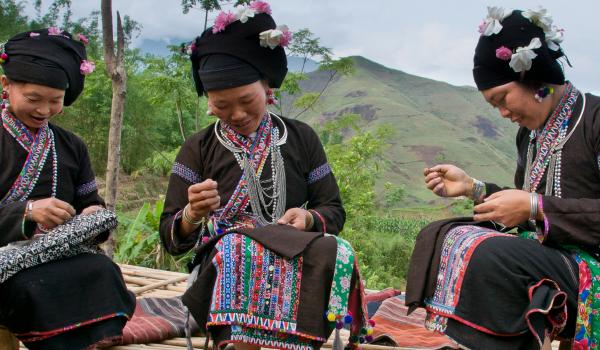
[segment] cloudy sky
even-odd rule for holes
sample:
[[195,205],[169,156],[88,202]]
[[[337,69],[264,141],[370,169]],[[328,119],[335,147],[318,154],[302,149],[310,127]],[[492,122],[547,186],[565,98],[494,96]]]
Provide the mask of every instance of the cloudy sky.
[[[574,68],[566,67],[566,77],[582,90],[600,93],[600,61],[600,42],[594,25],[600,12],[600,1],[594,0],[563,1],[559,0],[529,1],[497,0],[493,2],[470,0],[442,1],[438,0],[282,0],[271,0],[273,15],[278,24],[286,24],[292,29],[308,28],[320,38],[322,44],[332,49],[336,56],[361,55],[386,66],[413,74],[447,82],[457,85],[473,85],[471,72],[472,54],[478,37],[477,26],[487,13],[486,6],[491,5],[522,9],[535,8],[541,3],[552,13],[555,24],[565,29],[565,39],[562,46]],[[203,12],[194,9],[184,16],[181,9],[180,0],[113,0],[113,8],[131,16],[144,27],[134,44],[140,47],[146,40],[173,41],[188,41],[201,32],[204,18]],[[100,7],[100,0],[73,0],[74,17],[83,16]]]

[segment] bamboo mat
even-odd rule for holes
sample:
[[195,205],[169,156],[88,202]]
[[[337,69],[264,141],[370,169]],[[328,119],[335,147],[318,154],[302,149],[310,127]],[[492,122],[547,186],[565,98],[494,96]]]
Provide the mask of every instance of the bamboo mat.
[[[165,298],[179,296],[186,290],[187,278],[188,274],[158,270],[130,265],[120,264],[124,279],[129,289],[139,297],[163,297]],[[108,348],[112,350],[182,350],[186,348],[186,340],[183,338],[176,338],[164,341],[159,344],[136,344],[124,346],[117,346]],[[406,348],[367,345],[359,347],[366,350],[408,350]],[[195,337],[191,339],[195,349],[204,349],[205,338],[201,337]],[[323,345],[323,348],[332,348],[333,336],[327,343]],[[349,338],[349,333],[345,331],[340,335],[345,342]],[[210,348],[213,343],[209,343]]]
[[[182,295],[186,289],[188,274],[153,269],[131,265],[119,264],[123,274],[124,279],[129,289],[139,297],[157,297],[168,298]],[[106,348],[112,350],[186,350],[186,340],[183,338],[173,338],[160,343],[124,345]],[[358,349],[371,350],[419,350],[403,347],[396,347],[365,344],[361,344]],[[205,338],[201,337],[192,337],[192,343],[195,350],[200,350],[204,348]],[[333,342],[333,334],[332,337],[321,347],[325,349],[331,349]],[[342,329],[341,336],[344,343],[347,342],[349,335],[348,331]],[[558,342],[553,342],[552,347],[554,350],[558,349]],[[19,350],[26,350],[21,343]],[[4,350],[1,343],[0,350]],[[212,347],[211,341],[208,348]]]

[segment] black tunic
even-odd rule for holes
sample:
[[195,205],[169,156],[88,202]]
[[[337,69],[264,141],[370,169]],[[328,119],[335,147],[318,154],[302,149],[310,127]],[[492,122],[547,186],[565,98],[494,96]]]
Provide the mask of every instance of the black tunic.
[[[50,128],[54,133],[56,149],[58,160],[58,182],[56,198],[71,204],[79,214],[84,208],[93,205],[104,205],[103,199],[99,196],[87,149],[83,141],[73,134],[57,126],[50,124]],[[8,192],[21,170],[28,154],[4,128],[0,128],[0,178],[0,197]],[[0,206],[0,227],[2,231],[0,235],[0,246],[23,239],[22,230],[22,220],[26,204],[25,200]],[[41,199],[50,197],[52,184],[52,155],[48,156],[36,185],[28,199]]]
[[[288,132],[287,142],[280,147],[284,162],[286,181],[286,209],[300,207],[307,203],[307,209],[313,209],[321,215],[325,223],[317,215],[313,215],[315,225],[312,230],[325,231],[335,234],[339,233],[343,227],[345,215],[336,181],[327,161],[325,153],[317,134],[306,124],[300,121],[285,118],[281,118],[284,122]],[[172,242],[171,237],[171,229],[175,229],[173,237],[177,240],[178,220],[174,226],[178,211],[183,209],[188,202],[187,190],[190,185],[209,179],[217,181],[222,206],[227,203],[242,175],[242,171],[231,152],[224,147],[215,136],[213,124],[187,140],[182,146],[170,177],[165,203],[165,208],[161,218],[160,233],[164,244],[168,251],[174,254],[184,253],[194,245],[197,235],[192,235],[184,242]],[[271,173],[270,160],[266,161],[263,177],[269,177]],[[276,117],[273,124],[283,131],[283,126]]]
[[[562,151],[561,185],[562,191],[562,198],[543,195],[544,213],[550,225],[544,243],[553,246],[569,244],[580,246],[598,258],[600,254],[600,97],[586,93],[586,104],[582,119]],[[518,153],[518,161],[514,180],[515,188],[521,189],[523,185],[529,135],[529,130],[525,128],[520,128],[516,138]],[[569,126],[568,132],[574,127],[583,107],[583,99],[581,94],[576,103]],[[499,186],[492,184],[486,184],[486,190],[488,195],[500,190]],[[543,194],[546,185],[545,174],[537,192]]]
[[[127,290],[119,268],[107,256],[95,254],[82,254],[74,257],[44,264],[21,271],[0,285],[0,323],[6,326],[32,349],[84,349],[100,341],[118,339],[127,320],[133,313],[136,298]],[[56,198],[71,204],[78,213],[90,205],[105,205],[98,193],[86,146],[77,136],[51,123],[49,128],[53,131],[58,162],[58,177]],[[27,152],[4,128],[0,128],[0,198],[8,192],[20,172],[27,157]],[[17,201],[0,206],[0,247],[24,239],[23,234],[29,236],[35,227],[32,223],[22,225],[26,201]],[[27,199],[41,199],[50,197],[52,192],[52,153],[50,152],[36,185]],[[39,340],[34,340],[33,332],[39,332]]]
[[[525,316],[531,310],[545,309],[555,304],[555,296],[564,291],[568,319],[560,337],[572,338],[574,333],[578,297],[577,262],[560,246],[575,245],[598,257],[600,249],[600,99],[587,93],[585,109],[582,115],[583,97],[579,96],[574,108],[568,131],[574,128],[580,115],[582,119],[562,151],[561,184],[562,198],[543,195],[543,207],[548,226],[542,245],[534,241],[503,237],[488,238],[475,250],[465,272],[459,301],[454,312],[455,318],[449,318],[445,333],[467,347],[493,349],[516,348],[536,348],[539,344],[534,334],[543,340],[544,332],[549,326],[548,320],[538,316]],[[469,217],[433,223],[422,230],[418,237],[409,268],[406,303],[411,307],[424,306],[424,300],[433,296],[436,286],[436,280],[444,237],[456,225],[475,224],[487,226],[491,223],[469,223]],[[514,180],[516,188],[521,189],[524,183],[529,135],[529,130],[521,128],[517,135],[518,162]],[[530,301],[528,295],[532,287],[546,278],[557,283],[558,288],[538,289]],[[494,184],[486,183],[486,195],[504,189]],[[520,231],[537,229],[527,221],[519,226]],[[546,184],[546,173],[536,191],[543,194]],[[492,330],[497,335],[488,334],[480,329]],[[545,223],[538,222],[541,228]]]

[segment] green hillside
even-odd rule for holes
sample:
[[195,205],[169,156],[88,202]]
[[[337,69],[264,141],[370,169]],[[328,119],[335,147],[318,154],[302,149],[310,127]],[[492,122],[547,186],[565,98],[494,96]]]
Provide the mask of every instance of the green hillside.
[[[449,162],[462,167],[473,176],[480,179],[506,185],[512,184],[515,159],[514,137],[518,127],[503,119],[486,103],[480,93],[472,87],[458,87],[442,82],[423,78],[385,67],[362,57],[353,57],[356,71],[354,75],[338,78],[332,83],[315,109],[302,115],[302,119],[314,125],[346,113],[360,114],[367,129],[384,123],[390,125],[395,134],[386,156],[388,163],[378,186],[386,181],[406,185],[407,203],[411,205],[429,203],[436,198],[423,186],[422,168],[441,162]],[[317,71],[309,74],[310,79],[304,82],[303,87],[310,91],[318,91],[327,78],[326,73]]]

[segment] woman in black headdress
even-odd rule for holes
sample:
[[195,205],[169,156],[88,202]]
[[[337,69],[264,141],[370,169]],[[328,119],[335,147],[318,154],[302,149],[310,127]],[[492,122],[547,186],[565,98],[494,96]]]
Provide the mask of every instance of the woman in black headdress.
[[[202,328],[207,326],[216,344],[240,343],[273,348],[318,348],[327,338],[336,324],[341,328],[350,303],[354,308],[354,331],[358,332],[364,324],[360,307],[360,284],[354,272],[354,256],[348,243],[334,236],[324,236],[324,231],[336,235],[342,229],[345,217],[337,185],[317,134],[305,123],[268,113],[267,105],[272,98],[271,88],[279,88],[287,72],[287,62],[284,47],[292,35],[283,27],[277,27],[265,2],[257,1],[237,8],[237,15],[222,12],[214,24],[190,45],[193,74],[198,94],[207,94],[210,112],[219,120],[186,141],[178,154],[169,183],[164,212],[161,218],[161,238],[170,253],[179,254],[196,247],[197,254],[194,263],[198,276],[182,299]],[[345,317],[349,324],[353,318]]]
[[[412,307],[424,306],[428,311],[427,326],[449,336],[465,347],[476,349],[538,349],[553,339],[573,340],[573,349],[597,348],[599,337],[600,267],[597,260],[600,255],[600,114],[600,98],[579,92],[564,76],[558,59],[564,56],[560,45],[562,34],[545,10],[529,11],[507,11],[493,6],[480,28],[481,36],[475,51],[473,72],[476,85],[488,102],[503,116],[520,125],[516,140],[518,158],[514,181],[515,189],[503,188],[474,179],[458,167],[446,164],[425,169],[425,183],[435,194],[446,197],[467,196],[475,200],[474,217],[435,222],[420,232],[410,265],[406,301]],[[517,233],[505,234],[511,228]]]
[[[88,40],[80,33],[76,38],[56,27],[17,34],[1,47],[0,60],[4,73],[2,77],[2,126],[0,133],[0,247],[19,241],[27,241],[37,234],[42,234],[66,222],[77,214],[91,214],[104,204],[98,193],[86,146],[76,135],[48,122],[49,120],[75,101],[84,87],[84,75],[93,72],[93,63],[87,61],[84,43]],[[98,254],[81,254],[71,258],[46,263],[19,272],[0,285],[0,324],[5,326],[31,349],[86,349],[100,342],[109,342],[119,337],[126,321],[133,311],[135,298],[127,291],[119,269],[108,257]]]

